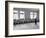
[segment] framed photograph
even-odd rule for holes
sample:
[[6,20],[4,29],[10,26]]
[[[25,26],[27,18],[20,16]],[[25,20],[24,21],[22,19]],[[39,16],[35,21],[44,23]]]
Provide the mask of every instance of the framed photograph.
[[45,35],[45,3],[35,2],[31,2],[17,1],[5,1],[5,37],[13,37],[24,36],[28,36],[41,35]]

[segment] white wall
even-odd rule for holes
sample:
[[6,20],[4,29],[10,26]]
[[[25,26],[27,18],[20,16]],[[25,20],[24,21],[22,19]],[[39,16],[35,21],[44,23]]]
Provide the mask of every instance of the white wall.
[[[0,0],[0,38],[5,38],[4,36],[5,36],[5,0]],[[40,35],[40,36],[25,36],[25,37],[16,37],[16,38],[46,38],[46,35]],[[29,1],[29,2],[32,1],[32,2],[45,2],[46,3],[46,0],[17,0],[17,1]],[[45,5],[46,6],[46,4]],[[14,0],[15,1],[15,0]],[[46,8],[45,9],[46,9]],[[46,13],[45,13],[46,14]],[[45,15],[46,16],[46,15]],[[46,20],[45,21],[46,21]],[[46,26],[45,26],[46,27]],[[46,29],[46,28],[45,29]],[[46,31],[45,31],[46,32]],[[13,38],[13,37],[12,37]]]

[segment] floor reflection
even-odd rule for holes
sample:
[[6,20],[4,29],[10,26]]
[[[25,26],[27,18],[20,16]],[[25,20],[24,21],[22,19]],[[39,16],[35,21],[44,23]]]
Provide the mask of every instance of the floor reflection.
[[13,28],[15,30],[26,30],[35,29],[39,29],[39,21],[37,24],[33,23],[29,23],[23,24],[14,25]]

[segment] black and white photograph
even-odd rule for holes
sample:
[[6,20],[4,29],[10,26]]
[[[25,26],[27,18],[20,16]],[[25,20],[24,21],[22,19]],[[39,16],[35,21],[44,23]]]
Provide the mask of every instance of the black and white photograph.
[[10,37],[23,36],[27,36],[40,35],[45,35],[45,3],[35,2],[29,2],[15,1],[5,1],[5,20],[6,18],[5,23],[5,36],[8,37],[9,36]]
[[14,6],[13,11],[13,29],[16,30],[21,30],[34,29],[39,29],[39,27],[40,23],[38,22],[40,22],[39,19],[39,9],[31,8],[15,8]]

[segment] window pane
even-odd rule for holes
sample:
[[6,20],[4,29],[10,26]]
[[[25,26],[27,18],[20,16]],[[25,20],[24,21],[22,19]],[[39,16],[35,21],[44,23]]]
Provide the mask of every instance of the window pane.
[[38,15],[34,15],[34,20],[37,16]]
[[33,15],[33,12],[30,12],[30,15]]
[[17,20],[19,19],[18,16],[18,14],[13,14],[13,18]]
[[35,11],[34,14],[34,20],[37,16],[37,13]]
[[18,11],[16,10],[13,11],[16,13],[18,13]]
[[24,17],[25,19],[24,14],[20,14],[20,19],[24,19]]
[[15,10],[13,12],[13,18],[17,20],[19,19],[18,16],[18,12],[19,11]]
[[33,12],[30,12],[30,18],[33,19]]
[[25,18],[24,15],[24,11],[20,11],[20,19],[24,19]]
[[33,15],[30,15],[30,18],[33,19]]
[[20,11],[20,13],[24,13],[24,11]]

